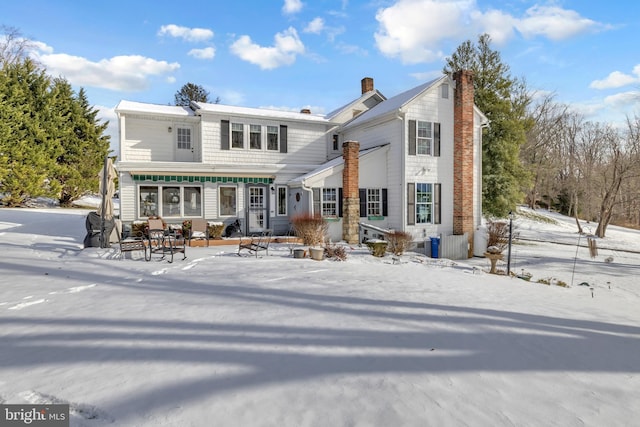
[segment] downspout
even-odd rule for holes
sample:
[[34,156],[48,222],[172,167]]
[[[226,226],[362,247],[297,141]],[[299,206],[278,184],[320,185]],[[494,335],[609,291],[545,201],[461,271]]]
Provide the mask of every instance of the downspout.
[[313,190],[305,185],[305,181],[303,181],[301,185],[301,187],[304,191],[308,192],[309,197],[308,200],[309,207],[308,211],[310,212],[311,216],[316,216],[314,215],[313,202]]

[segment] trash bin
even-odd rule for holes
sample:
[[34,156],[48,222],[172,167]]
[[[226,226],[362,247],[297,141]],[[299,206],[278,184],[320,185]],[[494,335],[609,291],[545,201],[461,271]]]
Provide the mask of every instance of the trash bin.
[[440,238],[438,237],[431,237],[431,257],[434,258],[439,258],[439,250]]

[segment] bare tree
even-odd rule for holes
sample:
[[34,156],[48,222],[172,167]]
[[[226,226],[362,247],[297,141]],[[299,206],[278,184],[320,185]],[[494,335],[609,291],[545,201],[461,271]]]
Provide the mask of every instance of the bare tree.
[[15,28],[2,25],[0,28],[1,33],[0,38],[0,67],[9,64],[13,64],[27,57],[28,57],[29,52],[35,48],[35,42],[23,37],[19,30]]

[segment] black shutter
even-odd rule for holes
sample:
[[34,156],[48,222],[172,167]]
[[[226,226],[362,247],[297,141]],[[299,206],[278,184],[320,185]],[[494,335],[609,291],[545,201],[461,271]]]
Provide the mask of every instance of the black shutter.
[[338,189],[338,217],[343,217],[343,188],[341,187],[339,188]]
[[229,129],[230,125],[228,120],[221,120],[221,150],[229,150],[230,148],[230,142]]
[[359,189],[359,201],[360,217],[366,217],[367,215],[367,202],[366,197],[367,199],[367,194],[366,189]]
[[407,225],[415,225],[415,185],[414,183],[408,183],[407,186]]
[[441,224],[441,185],[441,183],[434,184],[434,193],[433,197],[434,203],[434,224]]
[[417,143],[416,138],[416,120],[409,120],[409,139],[408,143],[409,145],[408,150],[409,150],[408,154],[411,155],[416,155],[416,147]]
[[440,157],[440,123],[434,123],[434,156],[436,157]]
[[288,148],[287,145],[287,134],[288,134],[286,125],[280,125],[280,152],[283,153],[287,153]]
[[382,190],[382,215],[385,217],[389,216],[388,215],[388,209],[387,194],[387,190],[388,189],[384,188]]

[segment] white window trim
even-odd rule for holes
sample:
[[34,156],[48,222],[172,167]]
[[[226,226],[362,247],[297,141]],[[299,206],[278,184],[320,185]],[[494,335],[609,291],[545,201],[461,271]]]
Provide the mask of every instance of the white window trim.
[[[366,216],[382,216],[383,214],[382,188],[366,188],[366,195],[367,198],[366,203]],[[377,191],[378,201],[371,201],[369,197],[370,196],[369,192],[370,190]],[[378,213],[370,213],[370,204],[377,204]]]
[[[433,156],[434,140],[434,122],[422,120],[416,120],[416,154],[418,155]],[[430,123],[430,136],[426,137],[420,137],[419,135],[420,123]],[[428,142],[426,146],[428,152],[426,153],[421,152],[420,148],[421,146],[420,142],[424,140],[424,141]]]
[[[239,191],[238,187],[233,185],[218,185],[218,197],[217,204],[218,216],[222,218],[226,218],[235,217],[238,215]],[[228,215],[222,213],[221,205],[222,197],[221,191],[225,188],[229,188],[234,189],[235,193],[235,208],[233,213]]]
[[[266,151],[271,152],[279,152],[280,148],[280,126],[278,125],[266,125],[265,128],[266,135],[265,142],[265,147]],[[275,134],[276,136],[276,148],[269,148],[269,135],[272,135],[270,134]],[[269,127],[275,128],[275,133],[270,133],[269,132]]]
[[[286,186],[276,186],[276,215],[279,216],[288,216],[288,187]],[[284,213],[280,213],[279,210],[279,203],[280,199],[279,196],[281,188],[282,190],[283,188],[285,192],[284,197]]]
[[[203,216],[204,204],[204,190],[203,186],[192,183],[183,183],[165,182],[161,183],[141,183],[137,184],[136,192],[137,196],[137,201],[136,218],[146,218],[150,217],[141,215],[140,197],[141,187],[152,187],[157,188],[155,206],[156,204],[156,215],[169,219],[174,218],[200,218]],[[177,187],[179,190],[179,205],[180,215],[176,216],[168,216],[163,210],[162,189],[168,187]],[[185,215],[184,208],[185,199],[184,194],[184,188],[200,188],[200,215]]]
[[[230,138],[229,145],[230,149],[233,150],[243,151],[247,149],[247,133],[245,127],[246,127],[244,123],[235,122],[231,122],[230,127],[231,127],[229,137]],[[233,126],[235,125],[241,125],[242,127],[242,147],[234,147],[233,138],[234,131]]]
[[[434,224],[434,183],[416,182],[415,185],[415,197],[414,195],[415,205],[414,207],[415,211],[415,221],[416,225],[421,224]],[[431,190],[427,193],[431,195],[431,202],[418,202],[418,191],[420,185],[428,185]],[[420,222],[418,212],[419,212],[418,207],[423,205],[427,205],[430,221],[426,222]]]

